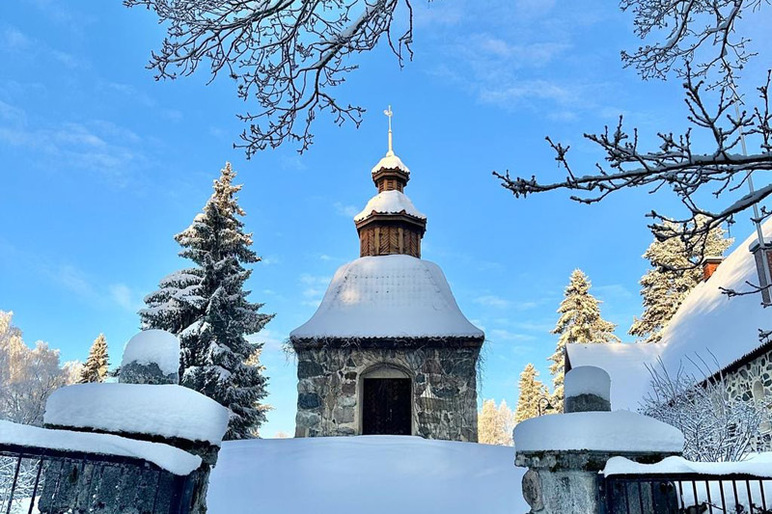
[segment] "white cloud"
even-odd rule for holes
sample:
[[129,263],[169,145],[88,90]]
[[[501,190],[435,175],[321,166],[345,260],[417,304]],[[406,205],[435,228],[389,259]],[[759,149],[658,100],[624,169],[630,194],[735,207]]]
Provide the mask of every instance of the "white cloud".
[[510,306],[511,302],[495,295],[484,295],[474,299],[473,302],[487,307],[502,308],[506,308]]
[[140,302],[135,300],[135,298],[130,288],[126,285],[122,283],[119,283],[109,286],[109,293],[112,300],[117,304],[128,311],[135,312],[141,307]]
[[535,337],[530,335],[513,332],[505,329],[492,329],[488,334],[488,338],[494,341],[531,341],[536,339]]
[[13,27],[6,27],[0,34],[0,48],[13,51],[26,51],[32,44],[33,40],[17,29]]
[[127,185],[129,174],[146,162],[141,149],[141,138],[131,131],[108,121],[100,120],[91,120],[81,123],[69,122],[51,123],[47,121],[35,122],[28,120],[24,111],[9,104],[0,102],[0,146],[4,144],[28,150],[33,159],[37,159],[42,166],[69,169],[79,169],[97,173],[117,186],[122,187]]
[[334,202],[333,206],[339,215],[352,218],[358,214],[360,210],[358,207],[351,205],[345,205],[340,202]]
[[264,352],[279,352],[283,350],[283,342],[287,339],[288,335],[276,331],[269,328],[264,328],[256,334],[248,335],[247,340],[251,343],[262,343]]

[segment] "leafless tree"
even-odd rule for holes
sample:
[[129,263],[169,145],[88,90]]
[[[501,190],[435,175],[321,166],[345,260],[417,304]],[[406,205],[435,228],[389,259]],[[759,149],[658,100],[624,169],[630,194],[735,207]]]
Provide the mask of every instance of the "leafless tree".
[[[694,82],[688,73],[684,86],[690,121],[694,128],[709,133],[713,147],[710,152],[700,152],[692,142],[695,138],[692,127],[680,135],[666,132],[657,133],[661,146],[653,151],[640,148],[637,128],[629,132],[624,128],[622,116],[614,129],[606,127],[603,133],[583,135],[600,147],[605,154],[605,163],[598,163],[592,172],[577,172],[566,157],[570,147],[546,138],[556,154],[556,159],[567,175],[564,179],[550,183],[539,182],[534,175],[530,178],[512,177],[509,172],[493,174],[517,197],[524,197],[530,194],[562,189],[574,192],[570,199],[587,204],[597,203],[616,191],[636,187],[648,187],[652,193],[666,187],[672,189],[687,209],[688,215],[678,220],[652,210],[648,215],[656,221],[650,227],[659,240],[677,236],[683,237],[690,252],[702,257],[699,246],[706,242],[705,234],[723,223],[732,221],[733,217],[772,195],[772,184],[742,195],[751,171],[772,171],[772,118],[770,114],[769,73],[765,85],[759,88],[760,104],[751,111],[742,109],[737,116],[734,107],[738,99],[725,89],[715,93],[719,99],[712,109],[703,98],[703,81]],[[739,193],[739,198],[717,211],[703,207],[699,202],[700,194],[709,189],[716,198],[726,193]],[[761,140],[760,152],[746,155],[740,150],[742,137],[758,136]],[[770,214],[762,208],[761,218]],[[700,216],[707,222],[697,223]]]
[[[160,22],[166,24],[167,34],[158,52],[153,52],[149,67],[155,71],[157,79],[172,79],[193,74],[203,62],[209,67],[210,82],[224,73],[237,83],[237,96],[245,101],[255,100],[258,107],[237,116],[247,124],[236,147],[244,148],[248,156],[268,147],[276,147],[288,140],[299,142],[301,152],[312,143],[311,123],[320,112],[329,111],[338,125],[349,121],[359,126],[363,111],[361,107],[343,103],[333,96],[331,90],[345,81],[346,74],[357,67],[351,61],[351,55],[372,50],[384,35],[401,66],[404,52],[411,56],[412,26],[412,8],[409,0],[185,0],[123,0],[126,7],[143,6],[157,14]],[[400,5],[407,9],[407,29],[399,35],[392,34],[392,22]]]
[[[769,0],[621,0],[620,7],[625,11],[632,11],[634,15],[634,30],[636,35],[644,40],[651,37],[663,36],[661,41],[641,46],[633,53],[622,51],[622,58],[625,65],[635,67],[644,79],[664,78],[673,71],[683,78],[688,76],[705,77],[713,71],[718,71],[717,85],[728,86],[738,70],[742,69],[755,54],[749,47],[750,40],[742,35],[743,16],[751,17],[769,4]],[[687,70],[686,63],[694,64],[693,69]]]
[[[546,138],[566,176],[553,182],[513,176],[508,172],[493,174],[517,197],[553,190],[570,190],[574,201],[589,204],[599,202],[615,191],[639,187],[647,188],[652,194],[664,189],[671,189],[686,208],[687,216],[674,218],[652,210],[648,215],[655,221],[649,226],[659,240],[678,236],[702,258],[699,246],[704,244],[706,232],[763,201],[772,193],[772,186],[762,187],[752,193],[744,194],[751,172],[772,170],[772,120],[769,95],[770,75],[758,91],[760,101],[753,107],[748,106],[734,88],[737,75],[754,55],[740,25],[744,15],[748,17],[767,7],[769,0],[621,0],[621,9],[634,12],[635,33],[642,39],[662,39],[640,47],[633,53],[621,52],[624,65],[636,67],[643,79],[664,78],[673,72],[683,80],[690,127],[684,134],[660,131],[657,135],[659,148],[641,148],[638,130],[624,127],[622,116],[616,126],[583,136],[600,148],[603,158],[592,170],[575,170],[567,158],[570,147]],[[707,192],[726,200],[719,209],[709,209],[704,202]],[[759,222],[771,214],[762,208],[752,218],[754,222]],[[748,138],[758,143],[756,151],[746,152],[745,143]],[[707,134],[710,142],[706,145],[696,143],[700,134]],[[695,223],[703,215],[708,223]]]

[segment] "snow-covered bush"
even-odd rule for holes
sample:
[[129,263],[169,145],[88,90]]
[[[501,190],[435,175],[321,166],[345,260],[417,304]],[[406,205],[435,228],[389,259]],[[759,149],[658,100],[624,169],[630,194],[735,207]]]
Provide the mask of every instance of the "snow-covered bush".
[[687,460],[711,462],[739,460],[752,450],[752,445],[760,435],[760,425],[769,418],[770,402],[758,401],[745,401],[730,395],[722,373],[700,377],[687,373],[681,367],[674,375],[668,371],[660,360],[659,365],[648,367],[652,377],[651,391],[642,403],[641,413],[669,424],[681,430],[685,439],[683,455]]

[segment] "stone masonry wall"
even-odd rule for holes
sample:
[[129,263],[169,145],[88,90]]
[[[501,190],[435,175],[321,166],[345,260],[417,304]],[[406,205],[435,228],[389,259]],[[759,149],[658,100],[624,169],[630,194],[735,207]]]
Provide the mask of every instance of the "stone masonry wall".
[[392,367],[403,371],[412,379],[413,397],[412,415],[413,433],[426,438],[477,442],[477,414],[476,377],[479,345],[465,347],[431,347],[386,349],[357,347],[297,349],[298,363],[298,410],[296,418],[296,437],[357,435],[361,433],[361,408],[358,398],[363,373],[379,367]]
[[[745,401],[764,401],[768,403],[772,402],[772,349],[756,358],[746,363],[738,369],[724,374],[724,381],[731,397],[741,399]],[[754,451],[772,451],[772,412],[769,419],[762,423],[762,436],[755,446]]]

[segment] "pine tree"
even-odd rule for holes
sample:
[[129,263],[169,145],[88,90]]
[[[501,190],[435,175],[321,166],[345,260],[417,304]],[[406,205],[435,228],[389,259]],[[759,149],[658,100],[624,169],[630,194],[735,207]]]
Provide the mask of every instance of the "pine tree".
[[552,405],[558,412],[562,411],[563,401],[564,359],[564,351],[566,344],[579,343],[599,343],[620,342],[619,338],[613,333],[617,326],[601,318],[599,306],[600,301],[593,297],[589,292],[592,283],[581,270],[577,269],[572,272],[569,284],[564,291],[564,298],[557,312],[561,314],[559,319],[551,333],[560,335],[554,354],[548,359],[552,361],[550,372],[553,378],[553,398]]
[[79,383],[103,382],[108,374],[108,368],[109,364],[107,343],[104,334],[100,333],[91,346],[88,357],[80,372]]
[[161,281],[159,290],[147,296],[145,300],[148,307],[140,312],[144,328],[161,328],[179,335],[181,347],[182,384],[203,393],[232,410],[226,439],[242,439],[257,431],[265,418],[265,409],[259,405],[266,395],[266,379],[259,364],[249,364],[248,359],[263,345],[248,342],[246,336],[260,331],[273,316],[257,312],[264,304],[249,302],[244,285],[252,273],[242,265],[256,263],[261,260],[252,249],[252,236],[244,231],[241,219],[246,214],[238,204],[236,194],[242,187],[233,183],[235,173],[227,162],[219,178],[213,184],[214,191],[202,211],[188,228],[174,237],[182,248],[180,256],[191,260],[196,266],[172,274]]
[[[642,343],[658,342],[661,338],[661,331],[670,321],[685,298],[702,279],[702,270],[693,264],[701,255],[710,256],[722,256],[734,240],[726,237],[725,232],[721,227],[709,231],[704,241],[695,241],[688,245],[683,239],[676,237],[660,241],[655,238],[643,255],[650,263],[652,267],[640,280],[643,311],[641,318],[635,318],[628,334],[641,338]],[[669,228],[676,230],[678,226],[670,223]]]
[[548,397],[548,392],[546,386],[537,378],[539,373],[530,362],[521,373],[519,381],[519,396],[515,414],[515,422],[519,423],[528,419],[539,416],[540,407],[539,402],[544,398]]

